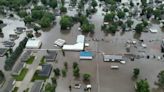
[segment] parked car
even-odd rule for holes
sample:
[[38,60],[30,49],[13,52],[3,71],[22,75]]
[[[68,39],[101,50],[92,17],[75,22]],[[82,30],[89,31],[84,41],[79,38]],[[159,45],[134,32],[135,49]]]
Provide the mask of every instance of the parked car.
[[81,84],[75,84],[74,87],[76,89],[80,89],[81,88]]

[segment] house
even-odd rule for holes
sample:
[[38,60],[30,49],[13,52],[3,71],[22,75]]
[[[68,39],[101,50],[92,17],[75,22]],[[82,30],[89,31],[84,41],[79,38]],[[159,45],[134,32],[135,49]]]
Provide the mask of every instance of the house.
[[18,39],[20,37],[16,34],[9,34],[10,41],[11,39],[12,41]]
[[26,64],[23,62],[19,62],[14,68],[12,74],[13,75],[19,75],[24,67],[25,67]]
[[77,37],[76,44],[72,45],[65,45],[63,46],[63,50],[69,50],[76,51],[80,51],[84,50],[85,40],[85,36],[83,35],[78,35]]
[[15,42],[13,41],[4,41],[3,44],[5,47],[14,47],[15,46]]
[[80,54],[80,59],[93,59],[93,53],[89,51],[81,51]]
[[25,30],[27,29],[24,27],[18,27],[14,30],[15,32],[15,33],[19,34],[23,33],[24,29]]
[[49,51],[47,52],[48,54],[44,56],[46,61],[47,62],[51,62],[55,61],[57,56],[57,52],[55,51]]
[[41,66],[41,70],[38,71],[38,76],[45,77],[49,77],[51,73],[52,67],[52,65],[50,64],[44,64],[42,65]]
[[10,79],[7,84],[6,87],[3,92],[12,92],[15,87],[16,81],[14,79]]
[[44,86],[44,81],[42,80],[38,80],[36,81],[35,81],[30,91],[31,92],[42,92],[43,84]]
[[32,51],[28,50],[29,51],[25,51],[21,57],[21,59],[20,57],[21,62],[25,62],[29,59],[32,54]]
[[104,62],[113,61],[122,61],[123,60],[123,56],[119,55],[103,55],[103,58]]
[[8,50],[7,48],[0,48],[0,57],[3,57]]
[[26,44],[26,48],[31,49],[39,49],[41,46],[42,42],[40,40],[36,39],[29,39]]

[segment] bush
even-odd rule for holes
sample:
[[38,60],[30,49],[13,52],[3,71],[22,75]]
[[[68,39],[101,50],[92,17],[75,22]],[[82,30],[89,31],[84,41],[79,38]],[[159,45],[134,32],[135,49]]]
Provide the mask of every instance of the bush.
[[56,76],[60,76],[60,70],[61,69],[57,68],[53,70],[55,71],[54,72]]
[[67,74],[65,73],[67,72],[66,69],[62,69],[62,76],[65,77],[66,77]]
[[90,81],[90,79],[91,75],[89,74],[83,74],[83,80],[86,81]]

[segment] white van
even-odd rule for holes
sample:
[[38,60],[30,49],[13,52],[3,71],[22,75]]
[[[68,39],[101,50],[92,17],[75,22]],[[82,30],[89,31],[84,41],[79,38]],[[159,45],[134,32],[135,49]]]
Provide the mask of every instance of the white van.
[[119,66],[111,65],[111,69],[119,69]]

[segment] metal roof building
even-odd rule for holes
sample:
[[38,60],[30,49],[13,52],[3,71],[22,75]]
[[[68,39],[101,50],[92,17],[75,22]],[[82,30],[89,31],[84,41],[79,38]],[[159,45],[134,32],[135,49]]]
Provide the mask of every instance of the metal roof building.
[[6,89],[5,87],[4,92],[12,92],[15,86],[16,81],[14,79],[10,79],[7,84]]
[[92,59],[93,57],[93,53],[89,51],[81,51],[80,54],[80,59]]
[[49,77],[51,73],[52,67],[52,65],[50,64],[45,64],[41,65],[42,67],[42,69],[38,72],[38,76],[47,77]]
[[103,57],[104,61],[119,61],[123,60],[123,56],[119,55],[104,55]]
[[39,80],[35,81],[30,91],[31,92],[42,92],[42,89],[44,82],[43,80]]
[[31,49],[39,49],[41,45],[42,44],[40,40],[34,39],[29,39],[26,44],[26,48]]
[[25,66],[25,63],[23,62],[19,62],[14,68],[12,74],[13,75],[19,75],[22,70]]
[[44,56],[46,61],[47,62],[51,62],[55,61],[57,56],[57,52],[55,51],[49,51],[47,52],[48,54]]
[[32,53],[32,51],[28,50],[29,51],[25,51],[21,57],[20,61],[21,59],[21,62],[26,62],[30,57]]

